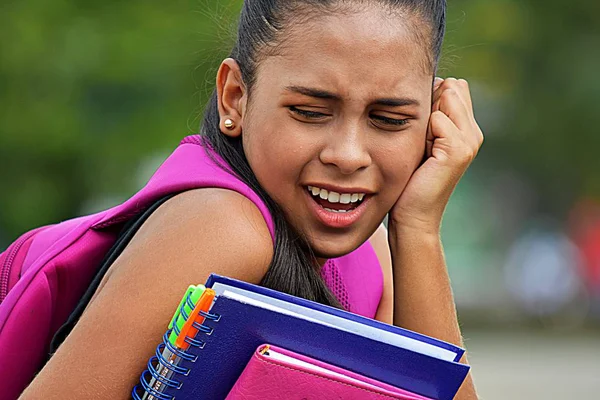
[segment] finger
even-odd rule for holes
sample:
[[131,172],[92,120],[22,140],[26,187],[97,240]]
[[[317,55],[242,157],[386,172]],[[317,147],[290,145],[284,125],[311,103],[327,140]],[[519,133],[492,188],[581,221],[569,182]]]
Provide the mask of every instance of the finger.
[[433,134],[432,128],[431,117],[430,119],[427,128],[426,141],[426,145],[425,158],[428,158],[432,156],[432,151],[435,138]]
[[457,89],[460,97],[463,102],[468,113],[471,119],[471,129],[464,131],[466,135],[465,139],[470,143],[474,143],[477,147],[481,147],[484,139],[483,134],[475,119],[472,98],[468,82],[464,79],[447,78],[445,81],[447,86]]
[[430,135],[427,139],[432,142],[433,146],[431,151],[436,148],[460,164],[468,164],[474,159],[477,153],[479,146],[468,141],[461,135],[459,130],[447,115],[440,111],[431,114],[430,123]]
[[457,91],[461,100],[465,105],[466,110],[473,119],[474,115],[472,102],[469,85],[465,79],[447,78],[446,86],[453,89]]
[[443,84],[444,80],[443,78],[439,77],[435,77],[433,84],[433,92],[437,91],[438,88]]
[[[436,78],[434,82],[432,100],[432,106],[435,105],[439,98],[443,90],[441,89],[444,82],[444,79],[440,78]],[[431,110],[434,111],[438,111],[436,110]]]
[[437,139],[439,145],[446,147],[460,139],[461,134],[456,126],[447,115],[440,111],[437,111],[432,113],[428,124],[426,138],[426,153],[427,157],[431,157]]
[[451,119],[442,111],[438,111],[433,113],[432,112],[429,122],[429,128],[427,134],[427,140],[432,142],[438,139],[443,139],[453,143],[458,140],[462,142],[462,136],[459,131],[459,129]]
[[436,76],[433,82],[432,93],[432,100],[431,102],[432,106],[434,105],[439,98],[440,93],[441,93],[439,89],[443,85],[444,81],[444,79]]
[[[437,107],[436,103],[445,89],[452,89],[456,90],[459,95],[460,99],[464,104],[467,111],[470,116],[474,119],[474,116],[470,91],[467,81],[463,79],[458,79],[451,77],[444,79],[442,83],[438,88],[437,92],[434,93],[433,100],[433,105]],[[436,111],[440,108],[435,108],[431,110]]]
[[433,111],[440,111],[447,115],[460,130],[466,132],[472,127],[472,119],[467,109],[458,92],[452,88],[443,90],[436,104],[434,104]]
[[465,104],[471,116],[474,117],[474,112],[470,87],[468,82],[464,79],[458,79],[457,83],[461,93],[461,97]]

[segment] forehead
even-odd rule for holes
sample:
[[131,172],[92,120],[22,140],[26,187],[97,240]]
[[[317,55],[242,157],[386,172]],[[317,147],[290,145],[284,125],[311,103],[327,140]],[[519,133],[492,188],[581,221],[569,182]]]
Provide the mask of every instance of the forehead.
[[356,97],[411,92],[416,96],[418,91],[423,91],[423,85],[430,86],[432,77],[429,72],[426,41],[418,38],[425,36],[414,31],[423,25],[376,8],[368,10],[321,16],[304,23],[292,23],[292,27],[284,33],[285,38],[276,55],[267,56],[259,63],[257,77],[259,81],[265,80],[269,84],[319,84],[337,92],[344,97]]

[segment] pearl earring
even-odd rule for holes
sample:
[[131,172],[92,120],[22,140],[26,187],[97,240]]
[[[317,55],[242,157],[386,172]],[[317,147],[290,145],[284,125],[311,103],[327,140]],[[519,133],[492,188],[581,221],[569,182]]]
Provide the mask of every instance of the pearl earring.
[[226,119],[224,123],[225,127],[230,130],[234,129],[235,125],[235,123],[230,119]]

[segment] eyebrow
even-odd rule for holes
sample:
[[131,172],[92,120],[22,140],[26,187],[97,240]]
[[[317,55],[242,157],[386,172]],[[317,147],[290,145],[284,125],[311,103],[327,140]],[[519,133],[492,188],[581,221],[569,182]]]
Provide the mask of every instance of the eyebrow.
[[[285,90],[316,98],[341,101],[341,97],[333,93],[319,89],[293,85],[285,87]],[[373,104],[395,107],[412,105],[419,106],[420,104],[418,100],[410,98],[380,98],[373,101]]]

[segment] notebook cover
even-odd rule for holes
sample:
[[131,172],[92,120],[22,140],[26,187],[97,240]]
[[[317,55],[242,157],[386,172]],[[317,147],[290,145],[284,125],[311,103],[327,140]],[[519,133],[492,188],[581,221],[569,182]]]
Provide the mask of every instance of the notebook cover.
[[287,349],[349,370],[400,388],[435,399],[451,400],[469,371],[469,366],[438,359],[363,337],[325,325],[297,318],[220,296],[218,296],[210,312],[221,316],[218,321],[205,321],[204,325],[213,328],[211,335],[201,334],[195,338],[205,342],[203,349],[192,347],[190,353],[198,356],[197,363],[183,362],[181,366],[192,369],[187,376],[176,376],[182,385],[180,389],[166,392],[178,398],[224,399],[235,383],[258,346],[263,343],[272,343]]
[[[273,400],[318,399],[371,400],[430,400],[424,397],[381,383],[351,372],[293,352],[271,345],[261,345],[255,352],[231,391],[225,400]],[[274,351],[300,361],[335,372],[342,375],[333,375],[282,360],[276,359],[263,354],[263,350]]]
[[227,285],[254,292],[293,303],[355,321],[403,336],[418,340],[453,352],[457,354],[453,361],[457,362],[463,357],[465,350],[453,344],[392,325],[346,311],[294,296],[267,288],[212,273],[209,277],[205,286],[212,289],[214,283],[218,282]]

